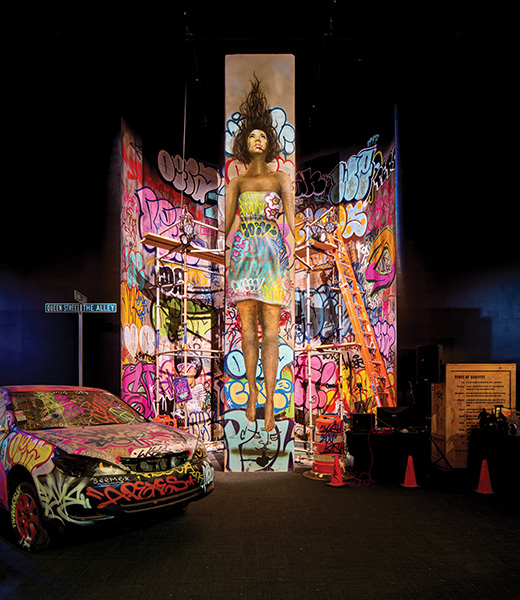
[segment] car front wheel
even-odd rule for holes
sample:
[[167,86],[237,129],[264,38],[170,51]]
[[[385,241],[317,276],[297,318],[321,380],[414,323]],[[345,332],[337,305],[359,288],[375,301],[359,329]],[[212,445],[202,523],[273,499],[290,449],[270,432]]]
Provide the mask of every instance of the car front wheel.
[[20,546],[26,550],[31,551],[37,551],[45,549],[49,545],[50,538],[42,518],[42,514],[38,496],[34,486],[30,483],[25,481],[18,484],[12,496],[10,506],[10,516],[11,526],[17,541]]

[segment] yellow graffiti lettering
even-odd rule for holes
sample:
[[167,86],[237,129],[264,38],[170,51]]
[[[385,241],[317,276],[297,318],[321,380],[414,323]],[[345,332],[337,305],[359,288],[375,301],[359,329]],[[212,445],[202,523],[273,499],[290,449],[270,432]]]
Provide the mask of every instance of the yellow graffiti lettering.
[[19,464],[24,466],[31,472],[37,467],[46,462],[50,457],[53,450],[53,446],[35,438],[30,438],[19,433],[14,436],[9,445],[7,452],[7,460],[12,465]]

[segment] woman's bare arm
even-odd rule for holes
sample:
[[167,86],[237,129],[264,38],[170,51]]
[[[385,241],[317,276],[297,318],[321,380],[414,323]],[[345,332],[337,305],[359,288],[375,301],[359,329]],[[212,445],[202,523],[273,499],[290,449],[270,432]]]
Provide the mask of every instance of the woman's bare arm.
[[227,185],[226,190],[225,213],[225,232],[226,240],[233,226],[235,219],[237,207],[237,203],[239,194],[239,186],[238,177],[234,177]]
[[294,219],[294,210],[295,206],[294,195],[294,187],[289,175],[280,172],[280,183],[281,195],[284,211],[286,221],[294,237],[295,234]]

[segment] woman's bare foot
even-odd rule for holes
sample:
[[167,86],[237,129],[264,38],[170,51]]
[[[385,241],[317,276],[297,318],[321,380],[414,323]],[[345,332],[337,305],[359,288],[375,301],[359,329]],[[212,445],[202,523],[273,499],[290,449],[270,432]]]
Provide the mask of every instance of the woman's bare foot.
[[274,409],[274,404],[273,400],[266,400],[265,405],[265,432],[269,432],[275,428]]
[[246,407],[246,419],[253,424],[256,420],[256,407],[258,394],[258,390],[255,385],[255,387],[250,387],[248,400]]

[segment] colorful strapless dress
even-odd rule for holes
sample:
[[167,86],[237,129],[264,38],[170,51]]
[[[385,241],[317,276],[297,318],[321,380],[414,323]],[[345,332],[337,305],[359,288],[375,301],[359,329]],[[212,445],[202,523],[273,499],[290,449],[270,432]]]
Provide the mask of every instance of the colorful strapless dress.
[[278,217],[282,209],[282,200],[276,193],[251,191],[240,194],[238,201],[238,210],[240,218],[240,225],[233,239],[227,275],[227,299],[234,303],[248,299],[252,299],[275,305],[288,306],[291,300],[291,280],[289,266],[289,252],[277,222]]

